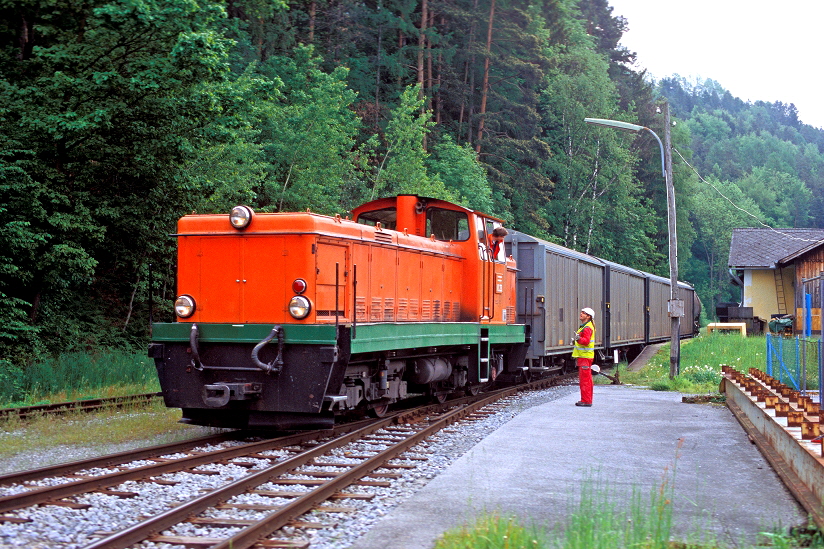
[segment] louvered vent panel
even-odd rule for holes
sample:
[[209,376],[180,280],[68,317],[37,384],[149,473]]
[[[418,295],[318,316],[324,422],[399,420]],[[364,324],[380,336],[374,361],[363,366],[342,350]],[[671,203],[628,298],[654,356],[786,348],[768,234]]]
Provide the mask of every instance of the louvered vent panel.
[[418,299],[409,299],[409,320],[420,320],[420,308]]
[[370,321],[381,321],[383,313],[383,307],[382,298],[378,297],[373,297],[372,300],[370,315]]
[[366,297],[356,297],[356,317],[358,321],[364,322],[367,320],[367,316]]
[[409,300],[405,298],[401,298],[398,300],[397,321],[404,321],[409,320]]

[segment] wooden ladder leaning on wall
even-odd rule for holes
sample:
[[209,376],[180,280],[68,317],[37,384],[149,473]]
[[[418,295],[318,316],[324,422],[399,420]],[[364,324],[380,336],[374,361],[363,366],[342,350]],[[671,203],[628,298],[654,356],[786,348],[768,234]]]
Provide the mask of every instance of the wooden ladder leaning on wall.
[[787,314],[785,298],[783,275],[780,267],[776,267],[774,270],[775,285],[778,310],[778,314]]

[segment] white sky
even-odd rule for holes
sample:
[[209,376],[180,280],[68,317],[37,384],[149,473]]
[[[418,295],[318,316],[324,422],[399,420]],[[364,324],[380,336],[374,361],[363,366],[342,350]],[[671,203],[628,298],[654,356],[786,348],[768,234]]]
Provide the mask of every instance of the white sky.
[[689,78],[712,79],[744,101],[757,101],[794,103],[801,122],[824,129],[824,39],[821,32],[824,19],[824,0],[609,0],[614,16],[624,16],[628,21],[629,30],[620,43],[637,54],[637,68],[645,68],[657,79],[675,74]]

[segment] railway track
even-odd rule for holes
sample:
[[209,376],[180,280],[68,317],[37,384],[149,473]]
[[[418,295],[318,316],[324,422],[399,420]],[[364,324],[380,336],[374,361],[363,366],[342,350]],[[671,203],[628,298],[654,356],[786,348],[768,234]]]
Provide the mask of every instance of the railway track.
[[[441,429],[467,417],[484,417],[491,412],[477,409],[519,391],[517,387],[495,393],[402,412],[383,419],[344,425],[331,430],[310,432],[251,442],[237,440],[238,434],[227,434],[199,439],[196,445],[182,443],[139,451],[138,461],[129,461],[126,453],[0,477],[0,524],[36,529],[44,508],[57,509],[62,513],[90,513],[107,502],[135,502],[133,516],[111,529],[103,525],[72,536],[73,547],[104,548],[127,547],[139,542],[194,547],[306,547],[305,541],[293,540],[283,533],[291,528],[320,528],[324,526],[299,517],[313,510],[343,513],[352,510],[345,505],[330,505],[328,501],[349,501],[371,497],[364,490],[387,487],[398,470],[413,467],[422,456],[402,457],[409,449]],[[151,502],[145,502],[146,486],[151,486]],[[190,479],[209,480],[208,492],[201,483]],[[277,539],[260,542],[277,531]]]
[[57,403],[53,404],[0,409],[0,420],[15,417],[21,419],[27,419],[38,416],[61,414],[78,411],[89,412],[104,409],[120,408],[148,403],[162,398],[162,393],[146,393],[142,394],[105,398],[89,399]]

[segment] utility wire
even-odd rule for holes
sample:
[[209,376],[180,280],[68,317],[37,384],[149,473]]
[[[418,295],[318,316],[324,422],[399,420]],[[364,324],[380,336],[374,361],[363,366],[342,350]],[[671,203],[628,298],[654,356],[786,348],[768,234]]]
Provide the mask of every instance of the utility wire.
[[823,239],[811,239],[803,238],[788,234],[765,223],[756,215],[739,206],[728,197],[717,187],[709,181],[703,178],[696,168],[691,165],[675,147],[671,147],[686,165],[693,170],[700,180],[710,186],[721,196],[726,200],[735,208],[756,220],[760,225],[786,237],[789,239],[812,243],[821,241]]

